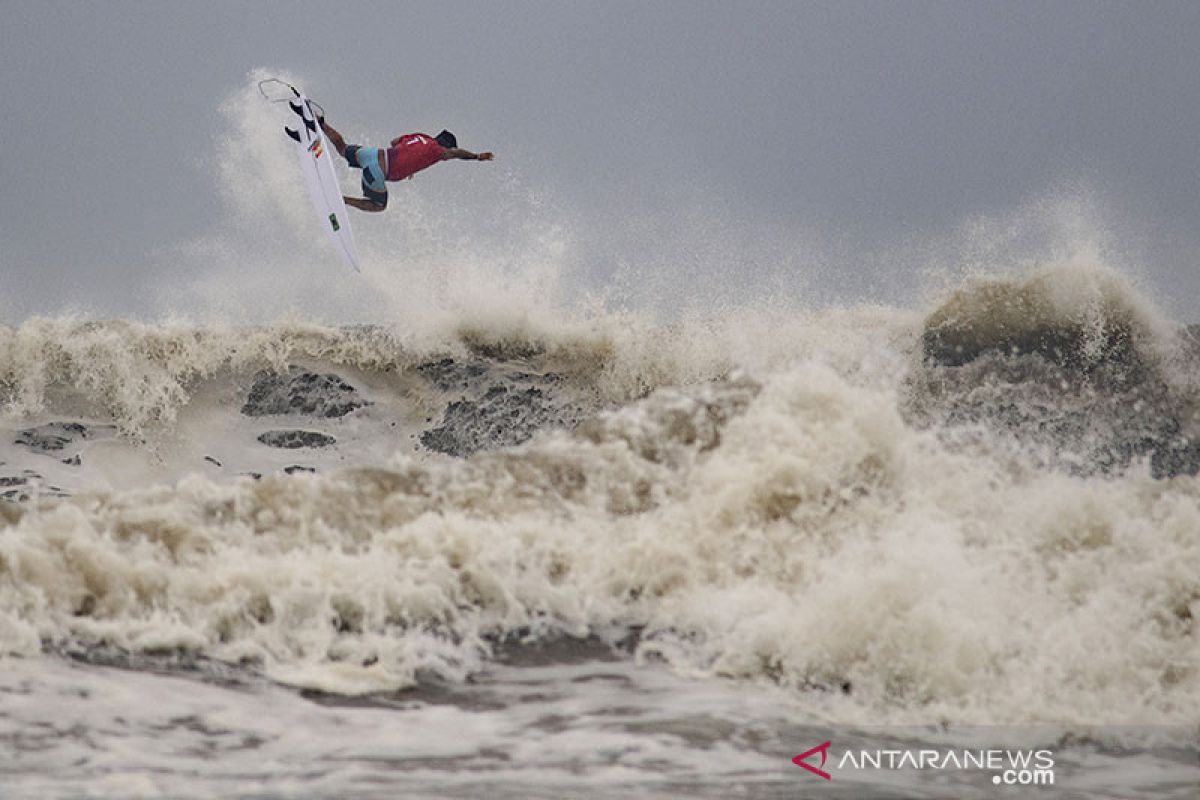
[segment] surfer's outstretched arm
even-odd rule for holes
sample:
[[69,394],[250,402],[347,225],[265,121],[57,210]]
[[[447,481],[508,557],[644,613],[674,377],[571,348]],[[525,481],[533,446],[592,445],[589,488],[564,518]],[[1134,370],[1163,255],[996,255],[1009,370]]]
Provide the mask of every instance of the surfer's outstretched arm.
[[455,159],[488,161],[493,160],[494,155],[490,152],[475,153],[461,148],[445,148],[443,155],[443,160]]

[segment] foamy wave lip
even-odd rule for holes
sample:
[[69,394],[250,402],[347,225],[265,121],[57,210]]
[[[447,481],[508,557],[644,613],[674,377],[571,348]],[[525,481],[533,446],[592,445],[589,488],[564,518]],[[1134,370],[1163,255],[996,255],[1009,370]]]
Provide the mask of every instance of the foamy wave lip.
[[1007,279],[977,277],[951,295],[925,322],[924,345],[928,357],[953,366],[973,360],[986,352],[1040,353],[1066,363],[1084,366],[1106,359],[1141,360],[1165,354],[1158,351],[1176,340],[1176,330],[1114,271],[1093,261],[1073,259],[1029,276]]
[[1174,327],[1112,270],[1076,260],[1020,278],[978,278],[957,290],[926,319],[922,339],[924,364],[908,377],[907,416],[916,423],[961,431],[978,424],[1012,439],[1024,454],[1033,454],[1045,465],[1080,472],[1116,472],[1146,458],[1157,477],[1194,473],[1200,465],[1200,431],[1195,422],[1200,400],[1196,355],[1185,332]]
[[400,342],[374,331],[344,330],[295,322],[256,327],[224,326],[199,326],[185,322],[141,323],[136,322],[33,318],[16,328],[0,327],[0,385],[4,390],[4,415],[15,420],[43,413],[58,400],[65,404],[84,402],[88,413],[114,420],[128,436],[145,436],[152,425],[171,425],[199,382],[221,374],[235,374],[262,368],[284,369],[291,358],[321,359],[348,366],[382,370],[405,366],[409,358]]

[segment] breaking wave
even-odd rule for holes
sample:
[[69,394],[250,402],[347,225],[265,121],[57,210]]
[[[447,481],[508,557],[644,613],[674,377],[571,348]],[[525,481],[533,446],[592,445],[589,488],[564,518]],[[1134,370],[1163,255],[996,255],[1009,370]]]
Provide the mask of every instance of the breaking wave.
[[1200,501],[1195,342],[1108,268],[1071,264],[1019,278],[969,281],[923,312],[868,305],[806,312],[754,307],[666,324],[597,311],[579,320],[466,318],[419,333],[373,325],[339,328],[292,322],[247,327],[44,318],[0,329],[1,487],[12,502],[0,503],[0,650],[13,655],[63,651],[87,658],[153,657],[239,664],[289,684],[354,695],[470,675],[504,643],[595,637],[694,675],[778,682],[845,720],[1054,721],[1076,724],[1189,721],[1199,703]]

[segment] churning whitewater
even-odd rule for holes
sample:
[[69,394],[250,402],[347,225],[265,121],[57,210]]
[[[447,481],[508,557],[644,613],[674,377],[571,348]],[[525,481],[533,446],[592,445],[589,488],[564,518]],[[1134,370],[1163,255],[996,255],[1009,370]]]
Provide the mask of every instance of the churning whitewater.
[[1189,330],[1167,320],[1109,268],[1076,260],[1018,279],[971,279],[928,308],[836,307],[805,313],[760,307],[657,325],[616,314],[504,324],[468,320],[418,339],[382,326],[329,327],[296,323],[238,326],[37,318],[0,330],[0,490],[0,650],[10,656],[238,672],[345,697],[469,679],[505,648],[568,641],[598,643],[696,679],[772,684],[840,723],[944,723],[1189,724],[1200,704],[1200,498],[1199,353]]

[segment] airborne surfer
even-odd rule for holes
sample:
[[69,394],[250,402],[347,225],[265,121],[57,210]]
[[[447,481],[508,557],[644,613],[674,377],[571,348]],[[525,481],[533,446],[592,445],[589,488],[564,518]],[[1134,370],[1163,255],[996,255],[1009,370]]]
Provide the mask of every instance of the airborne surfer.
[[[347,144],[344,137],[324,120],[324,110],[296,87],[278,78],[267,78],[258,82],[259,93],[271,103],[287,103],[303,124],[292,128],[285,125],[284,132],[295,144],[305,184],[314,208],[331,242],[354,271],[361,271],[360,261],[350,226],[346,219],[348,206],[367,212],[383,211],[387,204],[386,182],[406,179],[440,161],[454,159],[492,161],[491,152],[475,153],[458,147],[456,137],[445,129],[435,137],[420,132],[395,137],[387,148],[374,148]],[[362,198],[344,197],[329,151],[332,147],[349,165],[362,171]],[[286,87],[294,99],[282,97],[280,87]]]
[[453,159],[491,161],[494,155],[489,152],[475,153],[458,147],[456,137],[445,129],[435,137],[420,133],[404,134],[393,139],[388,148],[373,148],[347,143],[341,134],[321,117],[317,120],[330,143],[351,167],[362,170],[362,184],[363,198],[344,197],[345,204],[366,212],[379,212],[386,208],[388,198],[386,181],[398,181],[410,178],[416,173],[442,161]]

